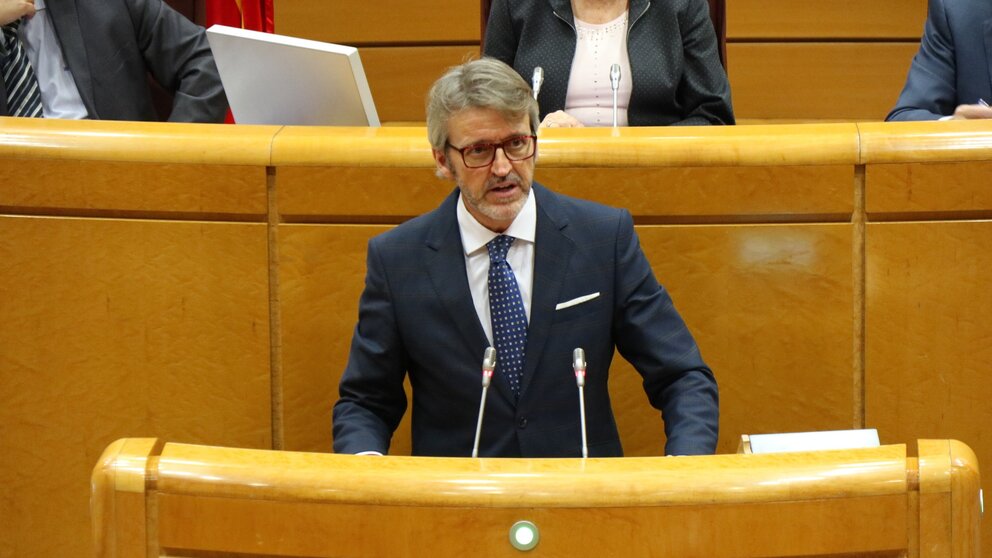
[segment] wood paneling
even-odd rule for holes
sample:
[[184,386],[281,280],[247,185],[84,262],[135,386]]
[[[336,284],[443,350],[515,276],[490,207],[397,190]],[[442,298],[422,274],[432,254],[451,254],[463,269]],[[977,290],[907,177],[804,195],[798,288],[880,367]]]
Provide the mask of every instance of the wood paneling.
[[449,68],[479,56],[478,45],[463,46],[434,46],[381,48],[373,47],[360,48],[359,52],[380,120],[384,122],[424,122],[426,118],[424,109],[426,96],[431,85]]
[[[992,267],[992,221],[911,223],[868,224],[866,254],[868,259],[865,393],[867,425],[878,428],[882,440],[894,442],[918,436],[938,438],[952,435],[970,445],[985,462],[992,456],[992,441],[987,432],[992,421],[992,412],[988,404],[992,396],[988,362],[992,361],[992,340],[987,317],[992,314],[992,291],[989,287],[989,271]],[[982,535],[987,544],[992,540],[992,522],[982,524]],[[982,484],[992,492],[992,484],[987,476]]]
[[851,185],[853,181],[853,166],[701,167],[639,168],[544,168],[539,165],[534,178],[560,192],[609,205],[628,208],[639,221],[668,220],[702,222],[713,220],[728,222],[739,220],[833,220],[849,221],[853,208]]
[[[642,246],[660,282],[665,285],[695,338],[720,387],[721,429],[718,452],[735,452],[741,434],[851,428],[853,412],[852,363],[853,323],[852,226],[839,225],[638,226]],[[611,394],[626,455],[660,455],[663,449],[664,434],[658,412],[648,405],[638,374],[618,357],[611,371]]]
[[411,43],[478,43],[480,39],[480,10],[478,2],[461,0],[410,0],[375,5],[375,9],[364,0],[315,1],[311,0],[278,0],[275,4],[275,24],[277,33],[314,40],[351,45]]
[[903,86],[913,56],[919,47],[915,43],[728,43],[728,63],[735,113],[740,119],[817,119],[882,120],[893,106]]
[[866,170],[866,208],[871,218],[895,214],[902,217],[920,218],[925,215],[946,215],[950,213],[969,214],[992,211],[992,190],[985,188],[976,188],[976,185],[988,182],[992,176],[992,161],[954,163],[920,163],[867,165]]
[[89,473],[104,446],[121,436],[167,435],[187,440],[253,447],[270,447],[269,347],[266,234],[264,225],[0,216],[0,392],[4,401],[0,407],[0,478],[5,479],[0,506],[0,556],[85,556],[91,553],[88,523]]
[[101,214],[117,212],[136,212],[211,216],[220,215],[237,216],[241,219],[264,220],[267,209],[265,166],[233,166],[204,164],[109,162],[101,161],[0,158],[0,174],[7,184],[31,184],[30,188],[7,187],[0,189],[0,208],[19,211],[58,211]]
[[[358,316],[358,299],[364,287],[366,245],[369,238],[386,230],[383,226],[359,225],[284,225],[279,227],[279,292],[281,324],[283,431],[285,449],[303,451],[331,451],[331,410],[338,397],[338,384],[348,359],[352,336]],[[393,454],[409,454],[411,444],[407,416],[397,433],[391,450]]]
[[357,221],[375,222],[385,220],[396,222],[430,211],[438,205],[455,187],[452,183],[436,177],[430,168],[307,167],[286,166],[278,168],[278,207],[282,218],[289,221],[318,219],[324,222]]
[[844,39],[857,38],[920,39],[927,10],[926,0],[875,0],[871,2],[856,0],[728,0],[727,5],[727,34],[729,40],[744,39],[814,39],[831,38]]

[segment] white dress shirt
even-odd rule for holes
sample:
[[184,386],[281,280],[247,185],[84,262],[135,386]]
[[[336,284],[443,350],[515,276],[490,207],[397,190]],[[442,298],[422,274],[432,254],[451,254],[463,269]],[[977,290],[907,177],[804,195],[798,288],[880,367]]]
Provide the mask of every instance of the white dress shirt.
[[511,236],[517,239],[509,248],[506,258],[516,277],[529,324],[533,288],[536,227],[536,203],[534,194],[531,190],[522,209],[505,233],[496,233],[486,228],[475,219],[464,206],[464,199],[460,196],[457,205],[457,219],[463,246],[468,281],[476,311],[490,344],[494,344],[489,304],[488,277],[490,259],[485,245],[500,234]]
[[46,0],[35,0],[36,13],[33,17],[23,20],[19,28],[19,34],[30,62],[37,78],[43,106],[44,118],[85,119],[89,116],[72,75],[64,59],[60,44],[46,6]]

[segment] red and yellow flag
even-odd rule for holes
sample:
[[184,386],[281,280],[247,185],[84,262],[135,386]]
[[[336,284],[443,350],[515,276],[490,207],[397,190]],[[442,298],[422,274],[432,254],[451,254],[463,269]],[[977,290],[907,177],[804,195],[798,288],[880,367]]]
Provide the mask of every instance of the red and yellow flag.
[[273,0],[206,0],[206,27],[218,24],[271,33],[274,32]]

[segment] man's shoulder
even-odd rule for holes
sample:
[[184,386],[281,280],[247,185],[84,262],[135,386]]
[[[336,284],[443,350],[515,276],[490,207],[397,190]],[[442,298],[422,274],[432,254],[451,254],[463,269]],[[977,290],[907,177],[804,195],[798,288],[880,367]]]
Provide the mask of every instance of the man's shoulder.
[[456,194],[451,194],[444,199],[439,206],[429,212],[422,214],[404,222],[389,230],[375,236],[372,241],[379,246],[383,247],[408,245],[412,243],[423,244],[438,234],[439,228],[444,228],[446,224],[453,225],[457,224],[452,196]]
[[986,19],[992,15],[992,5],[986,0],[929,0],[929,9],[932,17],[934,11],[940,11],[942,16],[946,17],[951,24],[953,29],[956,25],[967,24],[969,28],[973,25],[981,27]]
[[589,234],[599,234],[607,228],[615,231],[621,221],[629,220],[629,214],[627,210],[587,200],[556,192],[535,183],[539,211],[543,211],[554,221],[560,225],[565,225],[574,230],[583,231]]

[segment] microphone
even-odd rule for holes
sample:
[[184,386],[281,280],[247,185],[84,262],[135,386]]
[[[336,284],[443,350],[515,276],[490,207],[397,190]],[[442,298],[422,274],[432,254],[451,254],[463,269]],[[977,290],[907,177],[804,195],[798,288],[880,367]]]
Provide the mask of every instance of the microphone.
[[586,424],[586,418],[584,400],[584,390],[587,362],[586,364],[585,353],[582,348],[576,348],[573,352],[573,368],[576,378],[576,382],[579,394],[580,414],[582,441],[582,454],[583,458],[588,458],[588,450]]
[[621,76],[621,71],[620,66],[617,62],[611,65],[610,72],[610,79],[613,96],[613,126],[614,128],[618,127],[618,93]]
[[478,457],[478,449],[480,441],[481,431],[487,392],[494,372],[496,361],[496,349],[490,346],[485,349],[482,365],[482,389],[480,405],[475,436],[472,453],[473,458]]
[[532,84],[533,96],[536,101],[543,83],[543,68],[539,66],[534,68],[532,76]]

